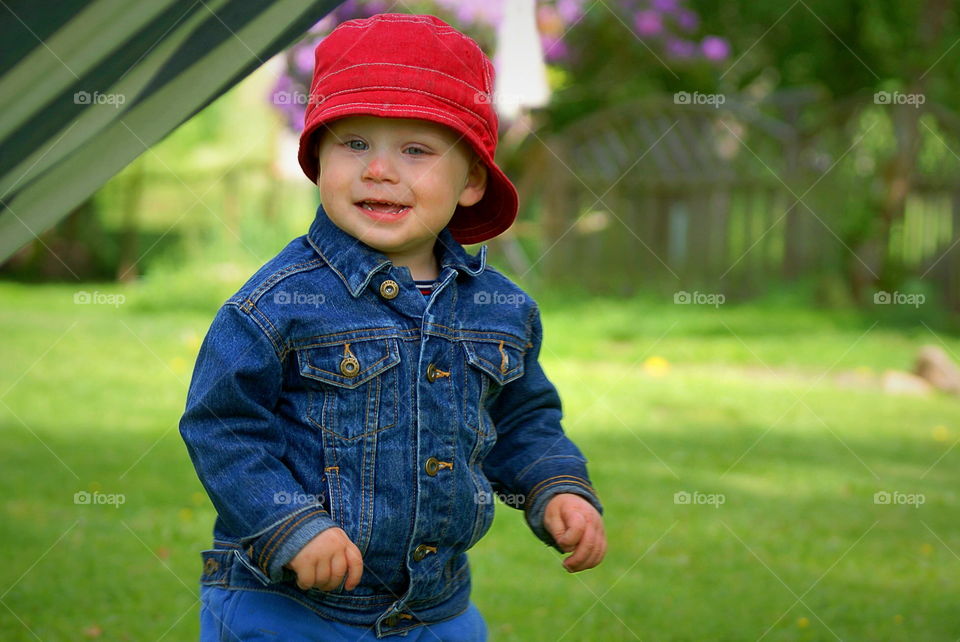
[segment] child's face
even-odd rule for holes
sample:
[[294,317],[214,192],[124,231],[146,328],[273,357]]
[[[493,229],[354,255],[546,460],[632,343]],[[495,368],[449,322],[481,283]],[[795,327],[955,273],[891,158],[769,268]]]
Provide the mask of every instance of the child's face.
[[431,259],[436,235],[450,222],[457,205],[471,206],[482,198],[486,183],[486,167],[475,156],[467,143],[459,141],[457,132],[443,126],[417,119],[384,118],[369,116],[350,116],[331,122],[321,138],[318,148],[319,168],[318,183],[324,208],[334,224],[356,238],[385,254],[398,265],[419,265]]

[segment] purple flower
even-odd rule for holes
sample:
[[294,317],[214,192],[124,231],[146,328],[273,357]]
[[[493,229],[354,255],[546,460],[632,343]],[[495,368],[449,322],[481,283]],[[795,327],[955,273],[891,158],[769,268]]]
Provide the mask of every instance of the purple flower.
[[652,0],[652,7],[656,10],[665,13],[672,13],[678,10],[679,8],[677,0]]
[[577,21],[583,13],[582,0],[558,0],[556,6],[556,10],[563,20],[568,25]]
[[272,92],[272,100],[276,105],[279,101],[275,98],[277,94],[285,93],[291,91],[294,83],[291,77],[285,74],[281,74],[277,79]]
[[642,36],[651,36],[656,35],[662,32],[663,26],[661,16],[658,12],[650,10],[636,12],[634,19],[634,25],[638,34]]
[[468,25],[481,24],[498,25],[502,18],[503,7],[501,3],[488,0],[435,0],[436,4],[443,8],[453,12],[458,22]]
[[699,21],[698,17],[694,12],[684,9],[676,15],[676,21],[681,30],[688,32],[692,32],[698,27]]
[[675,38],[669,38],[666,44],[666,49],[669,55],[677,59],[688,59],[693,57],[697,51],[697,47],[696,43],[686,40]]
[[290,128],[294,131],[301,129],[303,125],[305,106],[301,97],[306,96],[306,91],[300,84],[285,73],[278,77],[270,97],[271,104],[280,111]]
[[366,10],[370,15],[374,15],[386,12],[394,3],[387,2],[386,0],[369,0],[366,4]]
[[569,54],[569,49],[567,45],[561,38],[543,34],[541,36],[541,42],[545,58],[547,62],[555,62],[559,60],[567,58]]
[[701,42],[701,50],[704,56],[709,60],[718,61],[726,59],[730,53],[730,45],[725,39],[717,36],[705,36]]
[[355,18],[360,14],[360,9],[358,0],[346,0],[330,13],[335,15],[337,21],[343,21]]
[[295,49],[293,55],[294,68],[298,74],[308,76],[312,75],[315,62],[314,50],[315,46],[308,45],[299,46]]

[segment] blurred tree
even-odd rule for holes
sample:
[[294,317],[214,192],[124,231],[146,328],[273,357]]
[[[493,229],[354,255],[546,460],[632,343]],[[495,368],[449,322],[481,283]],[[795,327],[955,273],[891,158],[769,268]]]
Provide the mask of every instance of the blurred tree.
[[864,132],[858,123],[865,111],[878,106],[886,111],[893,126],[887,133],[892,144],[883,146],[882,157],[876,160],[874,180],[863,180],[848,211],[833,213],[838,235],[852,251],[843,254],[846,276],[856,298],[862,301],[869,286],[891,289],[896,286],[898,267],[888,254],[891,226],[903,217],[906,198],[913,186],[922,139],[934,133],[920,129],[921,117],[931,108],[957,104],[960,90],[954,80],[960,70],[960,50],[953,50],[960,36],[956,7],[948,0],[902,1],[896,0],[784,0],[760,3],[731,3],[695,2],[704,21],[712,29],[728,35],[738,56],[717,82],[733,91],[744,91],[762,81],[771,91],[804,87],[817,87],[823,99],[807,107],[798,122],[809,142],[826,140],[823,131],[840,132],[834,156],[849,149]]

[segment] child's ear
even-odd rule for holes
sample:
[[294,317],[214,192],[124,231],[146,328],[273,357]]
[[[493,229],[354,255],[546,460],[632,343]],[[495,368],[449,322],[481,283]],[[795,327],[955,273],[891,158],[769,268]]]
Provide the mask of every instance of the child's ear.
[[458,203],[462,206],[467,207],[475,204],[481,200],[485,192],[488,176],[488,171],[486,165],[476,156],[468,172],[466,183],[460,196]]

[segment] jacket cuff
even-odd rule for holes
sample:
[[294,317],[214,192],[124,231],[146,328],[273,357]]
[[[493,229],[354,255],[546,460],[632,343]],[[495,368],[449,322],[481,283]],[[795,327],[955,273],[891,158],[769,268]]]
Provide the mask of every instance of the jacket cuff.
[[310,506],[291,515],[259,536],[254,540],[247,543],[246,552],[249,561],[261,571],[269,582],[278,582],[295,579],[295,573],[284,568],[309,541],[324,531],[332,527],[340,527],[321,506]]
[[531,494],[531,498],[526,502],[525,518],[533,533],[542,541],[562,553],[565,553],[557,544],[552,536],[546,528],[544,522],[545,510],[551,499],[560,494],[565,493],[575,494],[586,499],[602,516],[603,512],[602,504],[593,489],[586,480],[567,475],[542,482],[542,489],[538,491],[535,487]]

